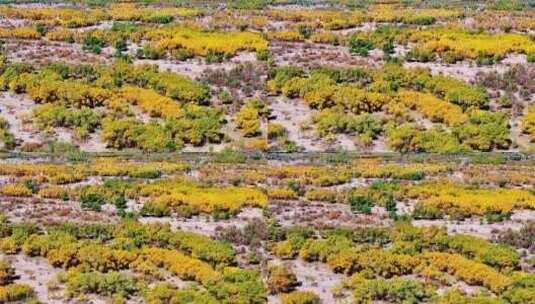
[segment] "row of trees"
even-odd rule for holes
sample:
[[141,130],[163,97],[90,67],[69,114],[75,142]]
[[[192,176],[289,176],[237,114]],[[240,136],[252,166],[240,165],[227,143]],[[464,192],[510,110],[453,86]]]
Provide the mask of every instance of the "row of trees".
[[0,9],[0,15],[10,18],[25,19],[40,23],[50,27],[60,26],[70,28],[75,28],[95,25],[103,21],[109,20],[120,21],[140,21],[150,23],[168,23],[179,17],[193,17],[201,15],[200,9],[176,8],[161,8],[151,7],[133,4],[114,4],[105,9],[99,8],[79,8],[57,7],[29,8],[7,7],[5,6]]
[[[267,84],[269,90],[273,93],[281,93],[290,98],[301,97],[312,108],[323,110],[311,118],[320,137],[342,134],[357,135],[364,144],[370,144],[382,133],[387,134],[387,142],[394,150],[404,152],[460,152],[472,150],[487,151],[498,149],[507,149],[512,143],[509,137],[509,127],[507,114],[485,110],[490,99],[484,89],[447,76],[432,76],[427,69],[405,69],[395,64],[387,64],[383,70],[371,70],[358,69],[340,70],[324,68],[313,70],[309,73],[297,68],[287,67],[276,69]],[[437,127],[426,130],[412,122],[411,110],[415,110],[434,123],[443,123],[448,129]],[[385,119],[392,122],[383,127],[382,119],[372,113],[384,111],[389,115]]]
[[[268,240],[275,242],[271,248],[273,253],[285,259],[292,259],[298,256],[310,262],[318,261],[326,263],[335,271],[352,275],[345,286],[353,291],[358,300],[363,302],[384,300],[393,302],[404,301],[415,303],[431,298],[436,298],[436,286],[451,282],[451,276],[472,285],[483,286],[496,295],[505,303],[521,303],[534,294],[528,290],[532,276],[527,273],[516,273],[510,272],[519,267],[520,256],[512,247],[493,244],[487,240],[467,235],[448,235],[446,231],[435,227],[427,228],[418,228],[403,223],[393,228],[361,228],[356,230],[338,229],[323,232],[322,237],[318,238],[314,237],[310,230],[292,228],[269,236]],[[450,297],[458,297],[455,290],[450,290],[450,294],[438,302],[451,303]],[[415,278],[405,278],[412,274]]]
[[[124,301],[137,295],[161,300],[168,298],[189,299],[194,298],[207,299],[209,303],[266,303],[266,290],[260,274],[257,270],[232,267],[235,262],[234,251],[230,245],[221,241],[215,241],[203,235],[180,231],[173,232],[168,225],[144,225],[134,221],[126,221],[116,225],[82,225],[66,223],[54,226],[50,226],[43,230],[31,225],[14,225],[4,220],[2,226],[4,238],[1,242],[4,252],[13,253],[19,250],[30,256],[44,256],[54,267],[61,267],[66,270],[58,275],[57,280],[65,286],[67,298],[87,297],[91,293]],[[152,283],[162,281],[164,272],[197,283],[179,290],[166,285],[156,285],[152,288]],[[7,280],[13,272],[6,268],[3,278]],[[127,269],[132,270],[134,274],[122,271]],[[13,300],[23,299],[19,298],[7,298]]]
[[[58,127],[74,129],[77,138],[84,139],[98,129],[102,129],[101,138],[113,149],[134,148],[154,152],[180,150],[185,143],[200,145],[209,142],[221,142],[223,135],[219,132],[224,122],[223,114],[220,110],[204,106],[209,98],[207,87],[184,76],[168,72],[158,72],[156,68],[147,66],[141,68],[130,65],[124,62],[118,62],[113,68],[105,67],[95,68],[81,65],[75,66],[57,64],[44,67],[40,70],[34,70],[32,66],[25,64],[4,65],[0,81],[4,89],[11,89],[18,93],[27,93],[35,102],[45,104],[35,108],[33,112],[35,125],[41,129],[51,131]],[[136,118],[131,106],[138,107],[155,121],[145,122]]]
[[473,60],[480,65],[487,65],[495,63],[513,53],[518,53],[530,55],[535,53],[535,44],[530,40],[528,35],[517,33],[493,33],[477,31],[472,31],[456,26],[428,29],[419,29],[399,28],[390,26],[379,28],[371,32],[357,32],[351,37],[350,41],[358,41],[361,46],[369,44],[371,48],[381,48],[388,43],[396,43],[404,45],[412,44],[411,49],[406,57],[410,60],[427,62],[434,61],[439,58],[448,63],[453,63],[467,59]]

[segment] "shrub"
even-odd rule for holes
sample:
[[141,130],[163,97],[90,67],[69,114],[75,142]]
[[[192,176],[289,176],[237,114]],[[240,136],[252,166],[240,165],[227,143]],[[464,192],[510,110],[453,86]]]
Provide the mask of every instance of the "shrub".
[[86,138],[100,126],[101,118],[101,114],[92,110],[87,107],[83,107],[80,109],[76,109],[68,108],[60,104],[49,103],[35,108],[33,114],[35,119],[34,123],[42,130],[53,130],[53,128],[59,127],[74,128],[77,137],[82,139]]
[[278,200],[293,200],[298,199],[299,195],[294,191],[292,189],[278,188],[272,188],[268,189],[268,198]]
[[[472,214],[483,215],[490,212],[499,213],[508,213],[517,208],[523,208],[535,203],[535,200],[531,193],[518,189],[497,188],[487,189],[480,189],[476,188],[472,189],[451,183],[447,183],[443,185],[439,185],[435,183],[430,183],[407,190],[407,195],[412,198],[421,198],[414,210],[421,208],[425,210],[434,210],[441,213],[445,212],[450,215],[463,218]],[[454,197],[450,192],[453,187],[457,193]]]
[[[171,208],[164,202],[146,202],[143,206],[141,210],[141,214],[145,216],[153,216],[158,217],[169,216],[171,213]],[[187,217],[188,216],[183,214],[183,216]]]
[[530,136],[531,141],[535,141],[535,106],[531,106],[533,107],[529,107],[527,112],[523,117],[521,121],[521,126],[522,132]]
[[18,184],[5,184],[7,185],[0,186],[0,194],[7,196],[22,197],[29,197],[33,195],[33,191],[24,185]]
[[9,123],[2,117],[0,117],[0,142],[3,143],[3,148],[10,150],[11,149],[15,148],[15,147],[17,143],[15,136],[9,131]]
[[142,48],[137,50],[136,57],[154,60],[162,59],[166,57],[166,52],[163,50],[153,47],[149,44],[145,44]]
[[268,139],[276,139],[282,137],[286,135],[287,131],[283,125],[276,123],[268,123],[267,132]]
[[273,93],[280,93],[283,86],[292,78],[302,76],[304,73],[304,71],[296,67],[288,66],[286,67],[281,67],[276,69],[272,71],[270,79],[267,84],[268,90]]
[[213,108],[200,106],[189,104],[184,109],[184,114],[182,118],[169,120],[168,119],[166,127],[176,139],[178,138],[184,142],[193,144],[194,145],[201,145],[207,142],[215,143],[219,143],[222,137],[220,131],[223,121],[223,114],[221,110]]
[[228,58],[233,56],[240,51],[256,51],[262,49],[267,49],[267,42],[260,33],[246,32],[208,31],[203,30],[199,28],[187,27],[166,26],[168,27],[161,27],[144,35],[144,37],[152,45],[156,45],[160,48],[170,51],[174,49],[179,49],[185,46],[193,51],[196,56],[206,56],[210,53],[219,58]]
[[0,259],[0,286],[4,286],[10,284],[15,278],[15,270],[7,260],[2,259],[1,261]]
[[228,58],[225,53],[221,52],[218,51],[213,49],[209,49],[208,52],[205,57],[205,62],[208,64],[216,63],[220,63],[224,61],[224,60]]
[[348,274],[353,274],[359,272],[366,274],[370,277],[380,276],[378,277],[390,278],[396,276],[406,275],[412,273],[419,262],[415,257],[409,255],[393,253],[393,251],[381,249],[371,249],[367,251],[357,252],[354,247],[347,250],[343,250],[336,254],[332,255],[328,258],[328,266],[336,272]]
[[502,292],[509,286],[512,284],[512,280],[489,266],[476,262],[470,260],[458,255],[445,253],[425,253],[423,257],[425,258],[432,267],[436,267],[439,271],[445,271],[469,284],[480,284],[488,288],[494,292]]
[[374,204],[371,200],[370,198],[362,196],[350,196],[348,199],[348,203],[350,206],[352,211],[355,213],[371,214],[371,208],[372,208]]
[[347,251],[354,247],[353,241],[345,236],[334,235],[330,235],[324,239],[307,239],[301,248],[299,252],[299,256],[306,261],[311,262],[318,261],[323,262],[327,262],[331,257]]
[[60,280],[65,283],[67,291],[67,296],[72,298],[82,294],[93,293],[106,296],[118,296],[128,298],[138,291],[137,283],[133,278],[129,278],[125,274],[113,271],[104,274],[96,272],[83,273],[73,268],[68,271],[63,275],[60,276]]
[[416,48],[412,48],[406,55],[406,59],[409,61],[428,62],[433,61],[436,59],[436,55],[432,50]]
[[373,49],[374,45],[369,41],[362,39],[357,38],[353,38],[349,43],[351,53],[356,54],[360,56],[367,57],[369,53],[369,51]]
[[170,51],[170,55],[177,60],[182,61],[184,61],[191,58],[194,58],[195,54],[193,50],[185,48],[177,48],[179,49],[174,49]]
[[163,180],[148,184],[144,184],[142,189],[140,189],[142,196],[152,198],[151,203],[159,207],[165,205],[174,210],[181,207],[189,207],[198,212],[210,213],[217,211],[235,212],[247,206],[253,206],[264,207],[267,203],[267,197],[263,192],[255,188],[239,187],[204,187],[191,183],[178,180]]
[[283,294],[281,297],[281,303],[284,304],[317,304],[321,303],[320,299],[315,293],[308,291],[297,291],[287,294]]
[[426,88],[436,95],[448,101],[458,105],[465,109],[472,107],[477,107],[482,108],[487,106],[489,97],[485,89],[480,87],[467,85],[464,81],[456,79],[452,77],[444,76],[434,76],[424,84]]
[[267,239],[267,224],[263,221],[255,220],[253,221],[249,221],[242,229],[232,226],[223,229],[218,232],[218,238],[225,240],[234,244],[241,245],[246,245],[254,247],[262,245],[260,242]]
[[31,286],[24,284],[11,284],[6,286],[0,286],[0,301],[5,303],[10,302],[15,302],[28,300],[34,297],[34,291]]
[[395,46],[392,40],[388,40],[382,44],[382,50],[385,56],[389,56],[389,55],[394,53],[395,47]]
[[306,199],[310,201],[324,201],[332,203],[335,203],[337,199],[337,192],[326,189],[310,189],[312,190],[307,191],[305,195]]
[[241,130],[244,136],[249,137],[255,136],[261,133],[260,129],[261,123],[260,119],[260,115],[258,111],[251,102],[242,107],[240,111],[236,116],[236,124],[237,128]]
[[272,248],[273,254],[284,259],[291,259],[295,257],[298,253],[303,244],[304,244],[305,240],[302,236],[296,235],[290,235],[287,240],[276,243]]
[[209,288],[216,296],[219,299],[224,303],[265,303],[267,299],[266,292],[262,278],[258,271],[250,269],[241,269],[232,267],[228,267],[223,270],[223,279]]
[[498,242],[510,245],[519,248],[524,248],[533,250],[535,242],[535,221],[530,221],[522,225],[519,231],[515,231],[508,229],[499,233],[496,238]]
[[377,138],[382,130],[382,124],[378,118],[370,114],[365,113],[357,116],[350,114],[346,114],[338,110],[327,109],[320,112],[312,117],[313,122],[316,123],[316,130],[318,134],[323,137],[332,134],[358,134],[361,139],[366,139],[371,140]]
[[496,113],[480,110],[475,110],[468,111],[468,120],[465,124],[458,126],[453,129],[453,132],[461,141],[474,149],[482,151],[490,151],[494,149],[506,149],[511,145],[511,140],[509,137],[509,128],[507,116],[503,113]]
[[223,104],[232,104],[234,101],[234,99],[230,93],[226,90],[223,90],[219,96],[219,98]]
[[142,132],[136,138],[136,147],[144,151],[149,152],[172,152],[183,147],[181,141],[176,141],[171,134],[165,127],[160,124],[156,122],[152,122],[144,125]]
[[457,289],[453,289],[446,292],[436,300],[438,304],[445,304],[462,303],[464,304],[473,303],[502,304],[504,302],[499,298],[486,295],[465,295]]
[[412,152],[430,152],[453,153],[461,152],[467,150],[467,148],[460,144],[459,140],[451,134],[447,132],[441,127],[435,127],[429,130],[420,130],[413,124],[409,123],[405,123],[396,127],[392,126],[388,126],[386,130],[387,142],[388,145],[395,150],[403,153]]
[[271,294],[286,293],[290,292],[294,290],[298,282],[296,277],[294,273],[287,266],[283,265],[269,267],[269,271],[267,283],[268,288]]
[[463,109],[459,106],[440,99],[428,93],[423,93],[407,90],[400,90],[397,95],[400,102],[406,105],[410,108],[418,111],[433,122],[442,122],[449,126],[453,126],[460,123],[464,123],[468,119],[467,115],[463,113]]
[[481,55],[476,58],[476,64],[479,65],[492,65],[494,64],[496,60],[494,57]]
[[419,303],[432,296],[433,292],[419,281],[415,280],[400,278],[394,278],[387,280],[382,279],[372,280],[365,280],[361,283],[356,285],[354,291],[354,296],[356,300],[356,303],[366,303],[369,301],[385,301],[392,302],[415,303]]
[[69,196],[69,192],[68,189],[58,186],[51,186],[49,187],[43,188],[38,191],[38,195],[41,197],[48,198],[53,198],[57,199],[68,200]]
[[270,50],[268,49],[258,49],[256,53],[256,59],[259,61],[268,61],[271,57],[272,59],[272,54]]
[[337,45],[340,43],[338,36],[334,33],[329,31],[325,31],[323,32],[317,32],[315,33],[310,37],[313,42],[318,43]]
[[105,42],[99,38],[91,34],[90,34],[84,38],[83,45],[82,49],[85,51],[90,52],[97,54],[100,54],[102,49],[105,45]]
[[176,289],[168,283],[159,283],[150,289],[144,296],[145,300],[149,303],[159,303],[163,301],[167,303],[190,303],[217,304],[218,302],[211,294],[198,288],[194,286],[189,286],[180,289]]
[[162,24],[166,24],[172,22],[174,19],[174,17],[169,15],[155,15],[157,16],[152,16],[146,19],[148,21],[152,23]]
[[88,188],[81,189],[80,200],[81,207],[95,211],[100,211],[102,206],[102,205],[106,204],[106,199],[102,194],[98,193],[92,192],[92,189]]
[[296,42],[300,41],[304,41],[305,37],[299,32],[297,31],[288,30],[285,30],[281,31],[273,31],[268,33],[267,36],[268,40],[274,40],[289,41]]

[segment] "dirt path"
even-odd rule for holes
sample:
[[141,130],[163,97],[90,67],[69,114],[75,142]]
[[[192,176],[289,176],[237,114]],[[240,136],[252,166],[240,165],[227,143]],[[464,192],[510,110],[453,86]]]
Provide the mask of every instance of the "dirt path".
[[478,72],[487,72],[496,71],[500,73],[503,73],[509,69],[513,64],[526,64],[527,60],[526,55],[520,54],[510,54],[498,64],[483,66],[478,66],[473,62],[464,61],[453,64],[446,64],[438,62],[405,62],[403,67],[420,67],[429,68],[434,75],[441,74],[450,76],[469,82],[474,80]]
[[10,127],[9,128],[10,132],[15,135],[15,137],[23,142],[40,142],[39,134],[33,129],[31,125],[25,125],[22,123],[24,116],[30,116],[35,105],[35,103],[24,95],[19,95],[9,91],[7,92],[0,92],[0,116],[4,118],[8,121]]
[[20,283],[24,283],[30,285],[34,290],[39,301],[43,303],[55,304],[56,303],[66,303],[66,301],[58,299],[58,296],[61,296],[61,290],[52,291],[48,288],[47,283],[56,277],[60,270],[50,265],[44,258],[36,257],[30,257],[19,254],[17,255],[9,256],[8,258],[16,272],[16,275],[21,277],[15,282]]

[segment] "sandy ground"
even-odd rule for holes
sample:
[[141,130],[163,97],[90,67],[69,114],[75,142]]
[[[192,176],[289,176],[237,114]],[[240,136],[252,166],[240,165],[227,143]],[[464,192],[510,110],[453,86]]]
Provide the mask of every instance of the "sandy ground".
[[526,221],[535,220],[535,210],[518,210],[513,213],[510,220],[494,223],[482,223],[481,219],[474,218],[463,220],[465,221],[458,222],[442,220],[415,220],[411,223],[416,226],[445,226],[449,233],[456,233],[467,234],[489,239],[490,239],[498,232],[510,229],[515,230],[519,230]]
[[[36,129],[32,124],[32,114],[33,110],[37,105],[25,95],[18,94],[8,91],[6,92],[0,92],[0,116],[4,118],[8,121],[10,126],[9,130],[17,139],[21,144],[38,143],[42,143],[54,140],[79,144],[82,150],[90,152],[101,152],[106,150],[106,144],[100,140],[99,133],[91,134],[88,139],[81,141],[75,140],[73,131],[65,128],[54,128],[54,134],[47,134]],[[22,123],[27,119],[28,123]]]
[[425,63],[421,62],[405,62],[404,67],[422,67],[429,68],[432,74],[442,74],[451,76],[469,82],[475,80],[476,74],[482,72],[498,71],[500,73],[507,71],[513,64],[526,64],[527,60],[526,55],[520,54],[510,54],[499,63],[497,64],[486,66],[478,66],[473,62],[464,61],[453,64],[446,64],[438,62],[429,62]]
[[[296,143],[299,148],[306,152],[333,151],[338,151],[342,150],[351,151],[368,151],[381,152],[388,151],[383,138],[377,139],[371,147],[363,147],[360,145],[357,137],[345,134],[341,134],[335,135],[332,139],[324,138],[319,138],[315,133],[315,126],[311,122],[311,116],[318,111],[309,108],[304,101],[297,99],[290,99],[283,96],[268,97],[271,113],[270,123],[274,123],[281,124],[287,131],[287,135],[288,139]],[[276,145],[277,141],[273,141],[270,146]]]
[[290,65],[303,67],[326,66],[342,67],[359,66],[380,66],[382,59],[382,51],[375,54],[370,53],[370,57],[361,57],[350,54],[349,49],[344,46],[336,46],[325,44],[319,44],[304,42],[277,42],[270,42],[270,50],[271,48],[276,63],[281,66]]
[[[514,143],[518,144],[518,148],[514,151],[529,151],[531,145],[531,141],[530,137],[522,132],[522,122],[523,116],[519,116],[511,119],[509,123],[510,127],[510,136]],[[523,111],[525,115],[530,107],[525,106]]]
[[[28,284],[33,288],[40,303],[60,304],[79,303],[73,299],[65,299],[63,284],[58,283],[55,279],[62,269],[51,266],[45,258],[39,257],[29,257],[22,254],[8,256],[8,259],[15,269],[16,275],[20,277],[14,282]],[[105,297],[93,295],[89,295],[89,303],[96,304],[105,304],[110,303],[109,299]],[[144,303],[137,297],[128,300],[128,303]],[[180,280],[173,276],[173,280],[169,279],[168,282],[174,283]],[[131,273],[131,271],[125,271],[123,272]]]
[[106,145],[106,143],[101,140],[100,137],[100,131],[90,134],[89,138],[79,143],[79,146],[81,150],[89,152],[102,152],[107,150]]
[[97,24],[96,25],[81,27],[73,29],[75,30],[81,32],[93,30],[104,30],[111,29],[113,25],[114,21],[110,21],[104,20],[106,21],[101,21]]
[[23,27],[29,24],[29,23],[27,20],[15,18],[7,18],[1,17],[0,20],[0,27],[5,28],[19,27]]
[[222,63],[218,63],[208,64],[204,63],[202,59],[198,58],[190,59],[185,61],[161,60],[138,59],[134,61],[134,64],[154,64],[158,65],[159,69],[163,71],[169,71],[186,75],[192,78],[198,78],[208,69],[224,69],[228,71],[237,65],[244,62],[252,62],[256,61],[256,54],[252,52],[242,52],[229,60]]
[[359,227],[371,225],[382,226],[388,224],[389,220],[385,216],[381,216],[382,211],[378,209],[374,210],[374,214],[370,215],[365,215],[361,214],[357,215],[352,212],[348,204],[321,202],[289,201],[271,201],[269,209],[282,226],[304,225],[317,228],[352,227]]
[[55,278],[60,271],[60,269],[55,268],[48,263],[46,259],[39,257],[30,257],[20,254],[8,256],[8,259],[11,263],[16,273],[20,278],[15,282],[20,283],[24,283],[30,285],[35,291],[37,298],[43,303],[57,304],[62,303],[67,303],[67,301],[59,299],[62,293],[61,290],[49,290],[48,285],[47,287],[48,282]]
[[19,95],[9,91],[5,92],[0,92],[0,116],[6,119],[10,126],[9,130],[18,139],[24,142],[41,142],[39,135],[32,127],[31,124],[27,125],[23,125],[22,121],[25,116],[30,117],[33,109],[35,105],[33,101],[23,95]]
[[25,62],[45,64],[45,63],[58,62],[69,63],[73,64],[80,63],[93,64],[97,65],[110,63],[108,56],[111,48],[106,48],[109,50],[104,50],[102,54],[95,54],[84,52],[80,44],[50,41],[45,39],[37,40],[18,40],[6,39],[6,49],[9,56],[9,60],[15,62]]
[[314,113],[305,103],[297,99],[292,100],[282,96],[269,98],[269,102],[272,116],[276,118],[270,120],[270,123],[277,123],[282,125],[287,131],[288,139],[296,143],[306,151],[321,151],[322,147],[319,145],[319,141],[315,137],[312,130],[302,130],[301,126],[307,125],[311,114]]
[[351,34],[355,32],[368,32],[375,31],[378,25],[376,22],[364,22],[359,26],[351,28],[332,31],[343,35],[347,35]]
[[28,221],[47,224],[69,222],[75,220],[81,223],[93,223],[97,222],[104,223],[116,220],[112,215],[105,212],[98,212],[81,209],[78,202],[66,201],[61,201],[46,199],[42,200],[33,198],[16,198],[2,196],[0,199],[0,210],[14,222],[28,222]]
[[376,139],[373,143],[372,151],[380,153],[389,152],[393,151],[387,147],[386,140],[385,136],[380,136],[380,137]]
[[178,229],[203,234],[209,236],[215,236],[218,229],[234,226],[238,228],[243,228],[249,221],[263,217],[261,209],[255,208],[244,208],[237,216],[231,219],[215,221],[209,216],[197,216],[190,219],[171,217],[144,217],[140,218],[140,222],[145,223],[166,223],[170,224],[171,228],[176,230]]
[[[270,262],[276,264],[284,263],[284,264],[290,266],[297,277],[297,280],[301,283],[295,290],[302,291],[311,291],[318,295],[323,304],[338,303],[351,303],[351,298],[349,297],[342,299],[336,299],[333,296],[332,290],[340,286],[347,277],[342,274],[338,274],[329,269],[325,263],[309,263],[299,259],[291,261],[282,261],[276,258]],[[280,300],[278,296],[268,296],[268,303],[279,304]]]

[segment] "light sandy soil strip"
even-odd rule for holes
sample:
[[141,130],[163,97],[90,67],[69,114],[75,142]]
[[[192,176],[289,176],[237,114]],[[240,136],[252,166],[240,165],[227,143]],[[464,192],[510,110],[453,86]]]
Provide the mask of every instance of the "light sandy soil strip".
[[38,40],[20,40],[6,39],[6,50],[10,61],[15,62],[38,63],[46,64],[47,63],[57,62],[75,64],[90,64],[94,65],[111,63],[110,56],[113,51],[109,48],[104,48],[102,54],[96,54],[84,52],[81,44],[62,42],[51,41],[44,39]]
[[498,232],[510,229],[515,230],[519,230],[526,221],[535,220],[535,210],[519,210],[514,212],[510,220],[494,223],[482,223],[481,219],[474,218],[465,220],[460,222],[443,220],[415,220],[411,223],[416,226],[445,226],[450,234],[454,233],[467,234],[489,239],[490,239]]
[[24,117],[31,117],[32,110],[35,106],[35,103],[24,95],[19,95],[9,91],[7,92],[0,92],[0,116],[6,119],[10,126],[10,132],[15,135],[16,138],[21,140],[24,142],[41,142],[38,132],[34,130],[31,125],[23,125],[22,121]]
[[311,114],[315,112],[307,107],[308,106],[303,102],[299,100],[291,100],[282,96],[269,98],[269,102],[272,115],[275,119],[269,121],[272,123],[277,123],[282,125],[287,131],[288,139],[295,142],[306,151],[321,151],[323,150],[317,139],[311,135],[312,132],[302,130],[301,126],[307,123]]
[[41,302],[53,304],[60,303],[68,303],[64,300],[57,299],[61,295],[61,291],[50,291],[48,288],[47,283],[56,277],[60,270],[50,265],[44,258],[38,257],[29,257],[21,254],[18,254],[7,257],[14,268],[16,273],[20,278],[15,282],[20,283],[24,283],[30,285],[35,291],[36,295]]
[[134,64],[153,64],[157,65],[161,71],[169,71],[188,76],[192,78],[200,78],[204,71],[211,69],[221,69],[230,70],[241,63],[248,62],[252,62],[256,61],[256,54],[252,52],[242,52],[229,60],[222,63],[218,63],[208,64],[204,63],[202,59],[198,58],[191,59],[184,61],[160,60],[139,59],[134,61]]
[[197,216],[190,219],[185,218],[165,217],[143,217],[138,220],[143,223],[168,223],[173,230],[179,230],[177,229],[203,234],[209,236],[215,236],[218,229],[234,226],[238,228],[243,228],[249,221],[263,217],[261,209],[255,208],[245,208],[236,217],[226,220],[214,221],[209,215],[201,216]]
[[[335,273],[323,263],[312,263],[306,262],[300,259],[289,261],[282,261],[277,258],[275,258],[271,261],[274,265],[283,263],[289,265],[292,269],[301,285],[296,288],[296,290],[303,291],[310,291],[318,295],[324,304],[337,303],[351,303],[351,298],[347,297],[344,299],[334,299],[332,290],[342,285],[343,280],[348,279],[345,275]],[[272,295],[268,297],[268,303],[279,304],[280,302],[280,297]]]
[[514,64],[527,64],[527,59],[526,55],[520,54],[512,54],[504,58],[500,63],[486,66],[478,66],[473,62],[464,61],[453,64],[446,64],[438,62],[405,62],[403,67],[420,67],[429,68],[434,75],[441,74],[450,76],[469,82],[475,80],[476,74],[480,72],[487,72],[496,71],[500,73],[503,73],[509,69]]

